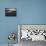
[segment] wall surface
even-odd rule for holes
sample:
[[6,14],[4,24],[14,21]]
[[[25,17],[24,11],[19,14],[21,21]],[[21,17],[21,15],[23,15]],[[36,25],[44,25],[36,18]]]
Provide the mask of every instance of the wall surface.
[[[46,24],[46,0],[3,0],[5,1],[0,1],[0,44],[7,44],[8,43],[8,39],[7,39],[9,32],[16,32],[17,33],[18,32],[17,27],[18,24]],[[17,8],[17,16],[15,17],[6,17],[5,14],[5,8]],[[17,43],[17,38],[16,41]]]

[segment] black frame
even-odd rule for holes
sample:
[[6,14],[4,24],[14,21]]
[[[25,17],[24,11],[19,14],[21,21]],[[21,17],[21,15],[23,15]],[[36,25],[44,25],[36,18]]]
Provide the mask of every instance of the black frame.
[[16,16],[16,8],[5,8],[5,16]]

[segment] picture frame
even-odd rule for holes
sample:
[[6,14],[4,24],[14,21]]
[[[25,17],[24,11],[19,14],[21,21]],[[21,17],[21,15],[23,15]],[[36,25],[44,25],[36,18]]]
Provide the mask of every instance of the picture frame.
[[16,16],[16,8],[5,8],[5,16]]

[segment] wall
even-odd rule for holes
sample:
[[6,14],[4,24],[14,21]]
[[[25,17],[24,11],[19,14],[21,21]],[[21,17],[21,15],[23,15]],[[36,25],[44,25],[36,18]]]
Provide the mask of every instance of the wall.
[[[46,24],[46,0],[6,0],[4,1],[0,1],[0,44],[4,44],[9,42],[8,41],[7,37],[10,31],[11,32],[17,32],[18,31],[17,28],[17,24]],[[15,17],[5,17],[5,10],[4,12],[5,8],[17,8],[17,16]],[[16,41],[17,43],[17,40]]]
[[22,9],[21,22],[23,24],[46,24],[46,19],[45,21],[46,17],[46,0],[26,0],[22,1]]

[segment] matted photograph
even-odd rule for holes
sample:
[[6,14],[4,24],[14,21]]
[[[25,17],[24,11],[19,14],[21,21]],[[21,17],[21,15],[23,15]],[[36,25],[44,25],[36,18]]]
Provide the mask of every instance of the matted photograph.
[[5,16],[16,16],[16,8],[5,8]]

